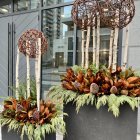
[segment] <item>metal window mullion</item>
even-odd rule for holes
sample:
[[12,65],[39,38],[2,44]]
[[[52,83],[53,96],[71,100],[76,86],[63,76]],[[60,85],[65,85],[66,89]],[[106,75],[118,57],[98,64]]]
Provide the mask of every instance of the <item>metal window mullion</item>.
[[77,46],[76,48],[77,44],[77,28],[75,23],[74,26],[74,30],[73,43],[73,65],[76,65],[76,54]]

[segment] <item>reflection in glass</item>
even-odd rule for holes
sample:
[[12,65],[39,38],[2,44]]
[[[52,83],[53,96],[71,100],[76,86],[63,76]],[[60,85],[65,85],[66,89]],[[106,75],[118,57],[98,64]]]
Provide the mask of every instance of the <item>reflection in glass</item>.
[[39,7],[39,0],[30,0],[31,8],[31,9],[35,9]]
[[66,6],[68,7],[64,7],[46,10],[43,11],[42,31],[43,31],[45,35],[48,40],[48,50],[44,56],[43,57],[42,64],[42,68],[43,80],[47,86],[50,84],[55,84],[58,82],[60,82],[60,73],[62,73],[66,71],[66,67],[68,66],[72,66],[73,64],[73,40],[74,36],[73,28],[74,30],[74,25],[72,21],[70,11],[71,13],[71,6]]
[[[100,65],[103,65],[108,66],[109,54],[109,35],[101,35],[100,40],[100,58],[99,62],[100,60]],[[77,42],[77,64],[80,65],[81,65],[81,58],[82,60],[81,55],[82,57],[81,49],[81,45],[82,39],[81,34],[81,30],[78,30],[77,35],[77,39],[78,37]],[[93,51],[92,44],[93,40],[91,39],[93,39],[91,35],[90,39],[89,52],[89,64],[92,64],[93,62]],[[86,33],[85,34],[86,36]]]
[[28,10],[30,7],[29,3],[30,5],[29,0],[14,0],[14,12],[19,11],[21,11]]
[[54,4],[58,4],[67,2],[71,2],[75,0],[43,0],[43,6],[49,6]]
[[5,0],[6,1],[1,1],[0,4],[0,15],[7,14],[7,13],[11,13],[11,1]]
[[14,9],[15,13],[17,11],[22,11],[31,9],[35,9],[38,8],[39,4],[39,0],[14,0]]

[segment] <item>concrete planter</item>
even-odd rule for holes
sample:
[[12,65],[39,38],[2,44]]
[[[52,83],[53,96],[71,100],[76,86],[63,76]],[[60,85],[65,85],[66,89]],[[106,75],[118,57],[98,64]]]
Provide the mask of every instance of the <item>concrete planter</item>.
[[67,134],[64,140],[136,140],[137,130],[137,111],[132,111],[130,107],[127,105],[125,105],[121,106],[120,111],[120,116],[117,118],[114,117],[112,113],[113,112],[108,112],[108,110],[107,106],[103,107],[98,110],[93,106],[84,106],[84,107],[80,109],[79,114],[76,113],[75,109],[75,105],[74,105],[71,103],[70,103],[65,106],[64,111],[69,114],[69,117],[66,117],[65,122],[66,120],[66,128]]
[[[12,131],[8,132],[8,130],[6,126],[4,127],[2,127],[2,140],[20,140],[20,133],[19,135],[16,131]],[[45,139],[42,138],[42,140],[56,140],[56,134],[48,134],[50,135],[46,135]],[[24,140],[28,140],[27,135],[26,137],[25,135]]]

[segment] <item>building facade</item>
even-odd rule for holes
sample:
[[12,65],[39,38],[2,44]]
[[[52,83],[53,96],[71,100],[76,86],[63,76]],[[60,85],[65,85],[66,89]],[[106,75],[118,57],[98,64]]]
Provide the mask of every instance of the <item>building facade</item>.
[[[18,40],[22,33],[28,29],[32,28],[41,30],[45,35],[48,40],[48,49],[46,53],[42,58],[42,98],[45,96],[48,90],[52,85],[56,85],[60,83],[60,75],[65,72],[66,68],[72,66],[76,64],[81,65],[81,30],[72,22],[71,15],[71,11],[73,0],[0,0],[0,96],[8,96],[13,94],[9,87],[13,86],[15,82],[15,68],[17,49],[17,44]],[[140,23],[140,0],[135,0],[136,12],[134,18],[130,24],[129,29],[130,29],[129,38],[128,66],[133,66],[135,69],[140,70],[140,64],[139,66],[140,56]],[[109,46],[109,40],[110,30],[106,28],[101,28],[100,63],[106,65],[108,64]],[[118,62],[120,66],[123,61],[125,33],[125,28],[119,32],[118,49]],[[20,81],[24,81],[26,76],[26,63],[25,58],[22,54],[20,57],[20,68],[19,66]],[[93,61],[92,60],[92,34],[91,37],[89,53],[89,62]],[[34,60],[31,60],[31,71],[34,71]],[[138,126],[138,132],[140,132],[140,123]]]

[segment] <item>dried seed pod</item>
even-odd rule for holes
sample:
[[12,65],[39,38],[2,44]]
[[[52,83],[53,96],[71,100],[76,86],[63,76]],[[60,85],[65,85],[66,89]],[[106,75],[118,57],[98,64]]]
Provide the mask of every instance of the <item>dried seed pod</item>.
[[92,83],[90,86],[90,93],[97,94],[99,91],[99,87],[96,83]]
[[118,88],[117,90],[116,86],[112,86],[110,90],[110,93],[113,94],[117,94],[118,92]]

